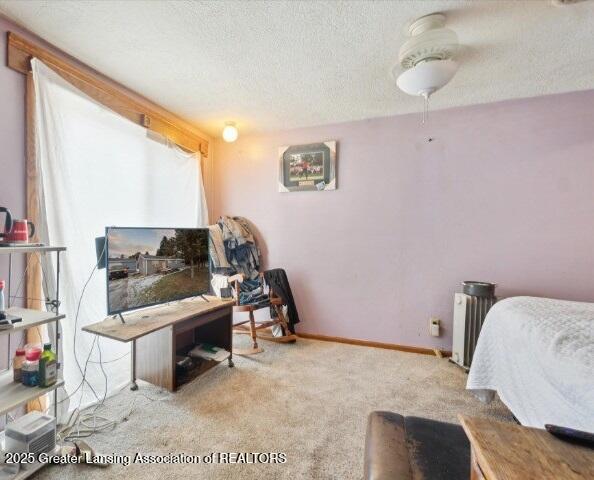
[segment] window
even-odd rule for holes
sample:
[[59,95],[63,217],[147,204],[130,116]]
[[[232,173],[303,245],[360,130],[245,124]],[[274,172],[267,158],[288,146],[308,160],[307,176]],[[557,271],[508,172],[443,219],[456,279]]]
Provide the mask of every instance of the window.
[[[95,237],[103,236],[106,226],[195,227],[207,224],[206,203],[202,183],[199,154],[190,154],[114,112],[91,99],[38,60],[33,59],[32,64],[35,92],[35,121],[36,157],[40,174],[40,240],[52,245],[64,245],[69,250],[63,255],[61,267],[61,312],[66,314],[62,332],[63,371],[71,408],[86,405],[116,391],[129,381],[130,354],[128,345],[97,338],[80,330],[82,326],[103,320],[106,315],[106,272],[96,270]],[[88,383],[81,384],[84,371]],[[45,271],[51,271],[52,265],[45,265]]]

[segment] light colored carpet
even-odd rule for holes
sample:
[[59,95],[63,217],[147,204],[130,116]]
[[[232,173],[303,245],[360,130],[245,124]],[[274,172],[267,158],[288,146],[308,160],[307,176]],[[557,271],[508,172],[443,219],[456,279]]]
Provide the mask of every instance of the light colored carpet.
[[[510,420],[512,416],[500,402],[494,402],[488,406],[483,405],[464,389],[467,374],[446,360],[424,355],[301,339],[295,344],[286,345],[263,342],[265,353],[250,357],[236,357],[236,368],[230,369],[225,364],[218,366],[172,395],[142,382],[138,392],[124,391],[108,401],[106,412],[113,417],[123,416],[134,403],[133,413],[112,431],[94,435],[88,442],[100,453],[133,455],[137,452],[162,455],[170,452],[203,455],[213,452],[285,452],[288,462],[278,465],[214,464],[151,465],[133,464],[127,467],[114,465],[105,469],[85,466],[51,466],[43,469],[36,478],[45,479],[80,478],[91,479],[183,479],[194,478],[250,480],[267,478],[308,479],[358,479],[362,478],[364,437],[367,413],[379,409],[455,422],[458,412]],[[235,338],[238,344],[245,344],[247,337]]]

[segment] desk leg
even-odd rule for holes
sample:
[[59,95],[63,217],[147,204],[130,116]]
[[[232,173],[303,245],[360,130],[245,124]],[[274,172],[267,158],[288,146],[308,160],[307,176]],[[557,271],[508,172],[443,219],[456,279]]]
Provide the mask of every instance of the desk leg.
[[229,369],[234,367],[233,356],[233,315],[232,311],[231,311],[228,316],[228,348],[229,352],[228,365]]
[[136,339],[132,340],[131,361],[131,385],[130,390],[134,391],[138,390],[138,386],[136,382]]
[[476,458],[474,451],[474,450],[471,446],[471,455],[470,480],[485,480],[485,478]]

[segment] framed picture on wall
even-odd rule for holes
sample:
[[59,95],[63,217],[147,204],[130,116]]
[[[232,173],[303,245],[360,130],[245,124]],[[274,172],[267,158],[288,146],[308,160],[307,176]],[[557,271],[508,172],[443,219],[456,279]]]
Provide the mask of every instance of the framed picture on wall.
[[279,147],[279,192],[336,190],[336,141],[325,142],[302,145],[285,146]]

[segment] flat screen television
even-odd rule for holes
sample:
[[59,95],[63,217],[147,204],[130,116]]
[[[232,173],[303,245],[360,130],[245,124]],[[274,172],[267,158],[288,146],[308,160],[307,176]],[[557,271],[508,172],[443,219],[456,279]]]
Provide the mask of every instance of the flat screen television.
[[131,310],[208,293],[210,280],[208,243],[209,233],[207,228],[166,228],[106,227],[107,293],[108,314],[116,314]]

